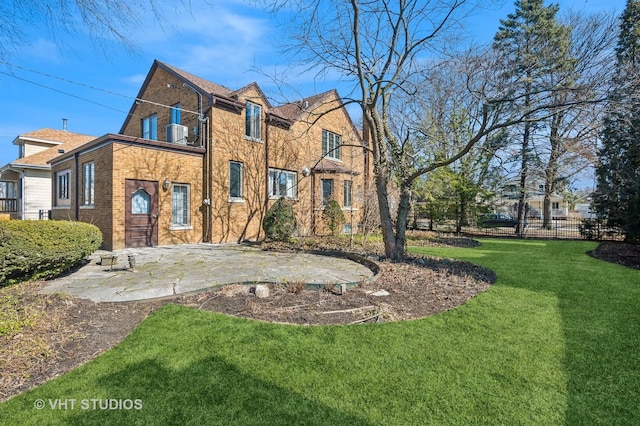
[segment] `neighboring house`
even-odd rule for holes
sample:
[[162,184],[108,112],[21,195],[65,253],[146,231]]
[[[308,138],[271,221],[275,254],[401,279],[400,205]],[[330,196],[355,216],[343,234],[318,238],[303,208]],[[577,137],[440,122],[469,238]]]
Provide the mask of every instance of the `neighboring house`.
[[51,160],[54,177],[53,218],[88,221],[102,229],[105,249],[184,243],[253,240],[262,238],[261,222],[268,208],[281,196],[292,202],[297,216],[299,234],[326,233],[321,213],[326,202],[333,197],[342,207],[349,226],[357,227],[365,185],[370,175],[370,162],[361,136],[334,90],[280,106],[272,106],[255,82],[238,90],[232,90],[155,60],[118,135],[109,134]]
[[[542,218],[544,213],[544,184],[539,181],[533,180],[526,185],[526,190],[527,216],[531,218]],[[503,187],[503,191],[498,203],[503,208],[499,210],[509,213],[513,217],[517,217],[517,207],[518,203],[520,186],[518,181],[513,180]],[[568,204],[558,193],[551,194],[552,219],[567,219],[569,211]]]
[[51,207],[51,188],[52,182],[51,167],[48,162],[62,153],[73,149],[95,138],[94,136],[85,135],[62,130],[46,128],[23,134],[14,139],[13,144],[18,146],[18,159],[0,168],[0,212],[9,213],[12,219],[42,219],[46,218]]

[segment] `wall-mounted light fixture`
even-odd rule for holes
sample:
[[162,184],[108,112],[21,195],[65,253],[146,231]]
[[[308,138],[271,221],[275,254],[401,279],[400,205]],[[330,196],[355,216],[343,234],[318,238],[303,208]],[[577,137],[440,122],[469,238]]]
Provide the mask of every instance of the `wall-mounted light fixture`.
[[307,177],[309,176],[311,172],[309,168],[307,166],[303,166],[301,171],[302,171],[303,176]]
[[163,182],[162,187],[164,191],[167,191],[169,189],[170,185],[171,182],[167,179],[166,178]]

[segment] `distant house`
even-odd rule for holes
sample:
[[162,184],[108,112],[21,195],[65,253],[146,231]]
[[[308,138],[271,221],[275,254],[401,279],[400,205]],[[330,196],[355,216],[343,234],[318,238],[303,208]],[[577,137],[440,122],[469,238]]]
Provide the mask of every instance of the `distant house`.
[[[527,209],[527,216],[531,218],[543,218],[544,212],[544,184],[537,180],[533,179],[527,184],[525,189],[526,193],[525,197]],[[520,187],[519,182],[513,180],[504,185],[498,204],[502,207],[498,210],[509,214],[513,217],[517,217],[517,209]],[[554,193],[551,196],[551,211],[552,219],[567,219],[569,211],[569,207],[567,203],[560,194]]]
[[50,161],[54,175],[52,217],[92,222],[102,230],[105,249],[183,243],[252,240],[262,237],[261,222],[268,208],[281,196],[291,201],[296,212],[300,235],[326,232],[320,213],[329,199],[336,199],[344,211],[348,226],[357,227],[365,187],[370,175],[370,162],[360,133],[356,128],[335,90],[316,95],[288,104],[273,106],[255,82],[237,90],[229,89],[159,61],[155,60],[119,133],[109,134],[69,151]]
[[7,214],[14,219],[41,219],[46,217],[51,207],[51,192],[52,182],[51,167],[48,162],[62,153],[73,149],[95,138],[94,136],[85,135],[62,130],[45,128],[20,135],[14,139],[13,144],[18,146],[18,159],[0,167],[0,212]]

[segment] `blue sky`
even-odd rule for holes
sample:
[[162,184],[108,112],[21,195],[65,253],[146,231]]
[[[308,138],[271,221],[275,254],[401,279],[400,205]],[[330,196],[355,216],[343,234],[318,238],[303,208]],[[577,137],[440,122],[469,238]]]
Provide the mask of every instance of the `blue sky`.
[[[67,118],[69,131],[99,136],[108,133],[117,133],[154,59],[160,60],[235,90],[255,80],[269,94],[273,89],[272,76],[285,70],[289,61],[279,50],[278,43],[286,39],[285,26],[267,13],[237,0],[212,3],[206,0],[190,0],[191,11],[177,8],[173,2],[167,0],[166,24],[162,28],[150,22],[129,36],[138,44],[139,52],[131,55],[123,46],[111,43],[104,52],[84,34],[69,35],[61,32],[52,35],[46,27],[29,29],[29,38],[19,51],[0,64],[0,166],[17,158],[17,148],[11,143],[17,135],[46,127],[62,129],[62,118]],[[489,42],[498,28],[499,22],[515,9],[512,1],[497,1],[479,11],[463,24],[469,36],[480,42]],[[600,11],[622,11],[626,0],[559,0],[560,11],[571,9],[588,13]],[[336,81],[316,82],[311,74],[297,73],[293,79],[288,73],[287,82],[300,88],[300,94],[306,96],[336,87],[343,94],[349,90]]]

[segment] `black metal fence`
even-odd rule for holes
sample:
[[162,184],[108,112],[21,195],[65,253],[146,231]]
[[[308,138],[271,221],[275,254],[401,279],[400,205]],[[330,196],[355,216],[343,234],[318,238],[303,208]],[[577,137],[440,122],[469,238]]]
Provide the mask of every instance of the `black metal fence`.
[[[545,227],[542,219],[527,219],[526,225],[521,235],[517,235],[515,227],[497,226],[462,226],[461,231],[466,234],[482,236],[503,236],[529,238],[560,239],[605,240],[622,240],[624,236],[619,229],[607,227],[602,223],[594,219],[570,218],[550,220],[549,226]],[[447,221],[430,224],[428,219],[417,220],[417,228],[425,230],[432,226],[433,231],[456,232],[456,225],[454,221]]]

